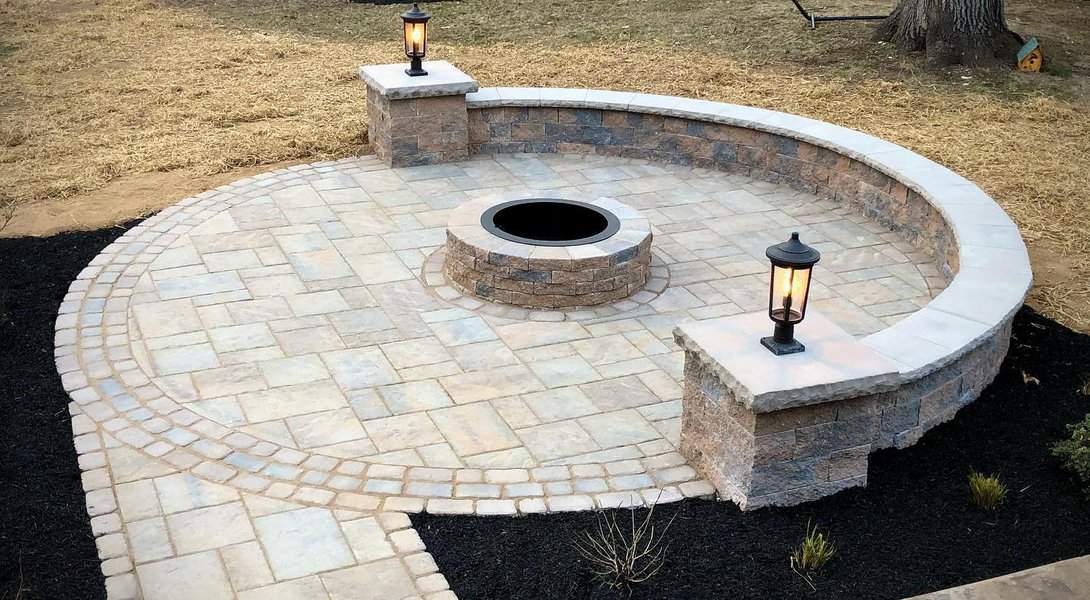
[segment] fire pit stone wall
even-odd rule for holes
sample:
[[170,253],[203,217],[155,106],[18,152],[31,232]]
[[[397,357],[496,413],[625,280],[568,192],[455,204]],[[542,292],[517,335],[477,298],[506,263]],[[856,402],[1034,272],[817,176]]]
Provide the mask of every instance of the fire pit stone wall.
[[482,226],[482,216],[498,202],[491,200],[480,200],[464,204],[453,211],[448,221],[445,270],[448,280],[463,292],[490,301],[537,309],[568,309],[593,306],[619,301],[642,290],[651,272],[651,232],[649,222],[629,206],[608,198],[601,198],[587,203],[607,210],[619,218],[620,228],[616,233],[603,240],[588,244],[565,246],[530,245],[502,239]]

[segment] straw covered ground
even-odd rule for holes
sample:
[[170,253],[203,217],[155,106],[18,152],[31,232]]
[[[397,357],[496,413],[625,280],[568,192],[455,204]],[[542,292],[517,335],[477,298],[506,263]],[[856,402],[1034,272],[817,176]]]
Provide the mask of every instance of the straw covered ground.
[[[486,85],[577,86],[665,93],[753,105],[822,119],[885,137],[948,166],[980,184],[1016,219],[1032,249],[1037,281],[1031,303],[1049,315],[1079,329],[1090,330],[1090,277],[1078,275],[1090,267],[1090,226],[1082,211],[1090,184],[1090,22],[1083,0],[1008,1],[1008,20],[1015,31],[1042,39],[1049,72],[1037,74],[922,71],[919,57],[898,57],[890,47],[870,41],[874,23],[828,24],[812,32],[787,0],[720,0],[697,4],[671,0],[467,0],[433,4],[432,55],[450,60]],[[40,235],[61,230],[99,227],[167,206],[181,198],[284,161],[307,161],[367,152],[365,103],[355,70],[359,64],[399,61],[398,20],[403,5],[374,6],[334,0],[71,0],[67,2],[0,0],[0,224],[5,204],[16,210],[3,235]],[[822,0],[817,13],[885,13],[893,0]]]

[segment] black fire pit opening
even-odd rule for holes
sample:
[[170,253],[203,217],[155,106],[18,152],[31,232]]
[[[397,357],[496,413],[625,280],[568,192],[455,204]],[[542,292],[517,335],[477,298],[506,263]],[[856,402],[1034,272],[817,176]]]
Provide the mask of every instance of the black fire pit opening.
[[570,246],[590,244],[608,238],[620,229],[619,219],[610,212],[590,204],[571,200],[534,198],[510,201],[493,206],[483,213],[481,220],[482,225],[487,231],[504,239],[524,244],[544,246]]

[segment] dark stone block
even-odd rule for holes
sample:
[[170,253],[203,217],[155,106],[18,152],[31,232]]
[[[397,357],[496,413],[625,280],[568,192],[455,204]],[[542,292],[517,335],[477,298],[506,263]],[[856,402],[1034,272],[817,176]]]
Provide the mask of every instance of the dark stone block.
[[477,296],[484,298],[488,298],[492,297],[495,291],[495,287],[482,283],[478,283],[475,287],[475,292]]
[[511,138],[511,134],[512,128],[510,123],[504,123],[494,122],[489,124],[489,134],[492,140],[507,140]]
[[608,145],[611,138],[611,132],[609,129],[602,127],[584,127],[582,133],[582,142],[597,145]]
[[541,283],[549,282],[551,279],[551,271],[523,270],[512,270],[509,277],[514,280]]
[[712,145],[712,158],[717,163],[732,163],[737,161],[737,145],[725,142],[714,142]]
[[579,143],[583,141],[583,127],[578,125],[566,124],[545,124],[545,138],[547,142],[564,143]]
[[635,129],[631,128],[611,128],[609,142],[610,145],[631,145],[635,139]]
[[798,152],[798,141],[793,139],[781,137],[776,137],[777,153],[786,156],[796,156]]
[[392,139],[391,148],[391,152],[396,155],[405,155],[418,153],[419,149],[416,137],[396,138]]
[[614,264],[619,264],[627,262],[635,258],[638,253],[638,247],[634,246],[617,253],[612,256],[611,261]]
[[602,113],[600,110],[584,109],[579,109],[571,112],[575,123],[580,125],[597,127],[602,125]]
[[705,123],[698,121],[688,121],[686,129],[686,133],[691,136],[698,137],[704,137],[704,131]]

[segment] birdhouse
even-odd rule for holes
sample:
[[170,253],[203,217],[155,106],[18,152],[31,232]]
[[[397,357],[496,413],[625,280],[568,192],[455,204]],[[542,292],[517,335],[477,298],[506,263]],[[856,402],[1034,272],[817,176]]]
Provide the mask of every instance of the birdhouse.
[[1031,38],[1019,51],[1017,55],[1017,63],[1019,71],[1028,72],[1039,72],[1043,62],[1043,53],[1036,38]]

